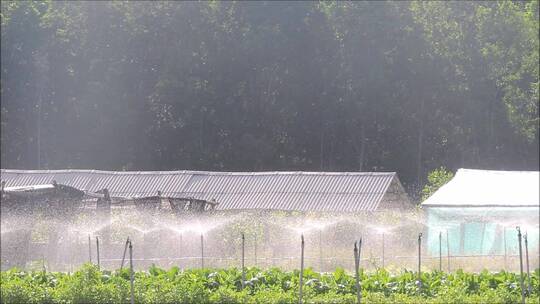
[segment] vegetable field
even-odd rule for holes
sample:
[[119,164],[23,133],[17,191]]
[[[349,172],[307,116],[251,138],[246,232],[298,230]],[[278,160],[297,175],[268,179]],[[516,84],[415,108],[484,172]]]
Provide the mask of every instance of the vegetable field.
[[[134,295],[136,303],[298,303],[299,271],[285,271],[275,268],[264,270],[253,268],[247,268],[245,285],[242,289],[242,271],[236,268],[222,269],[195,269],[183,271],[176,267],[166,270],[151,266],[147,271],[135,272]],[[454,273],[432,272],[422,273],[421,284],[417,279],[417,273],[407,271],[394,275],[382,269],[372,273],[362,273],[362,303],[521,303],[521,292],[519,274],[507,272],[490,273],[486,271],[476,274],[459,271]],[[74,273],[35,271],[28,272],[12,269],[1,273],[1,303],[130,303],[130,269],[115,271],[100,271],[95,265],[86,265]],[[355,281],[353,276],[340,268],[331,273],[318,273],[306,268],[304,272],[303,303],[356,303]],[[539,303],[539,282],[540,272],[538,268],[531,276],[531,292],[526,299],[526,303]]]

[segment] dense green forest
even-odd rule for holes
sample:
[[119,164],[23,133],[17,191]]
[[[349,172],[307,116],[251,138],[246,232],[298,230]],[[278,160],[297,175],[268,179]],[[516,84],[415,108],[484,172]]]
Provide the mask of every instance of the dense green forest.
[[412,192],[423,184],[429,170],[443,166],[453,170],[460,167],[517,170],[538,170],[539,27],[538,1],[528,2],[271,2],[169,2],[1,1],[1,168],[42,169],[81,168],[116,170],[256,170],[396,171]]

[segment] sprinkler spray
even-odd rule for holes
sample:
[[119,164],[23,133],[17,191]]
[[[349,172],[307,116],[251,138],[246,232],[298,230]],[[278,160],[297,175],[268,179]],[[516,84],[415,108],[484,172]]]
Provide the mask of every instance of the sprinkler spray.
[[131,296],[130,303],[133,304],[135,303],[134,298],[134,279],[133,260],[133,250],[131,241],[127,241],[129,242],[129,250],[130,270],[130,292]]
[[128,236],[127,238],[124,249],[122,258],[121,262],[120,271],[123,267],[126,255],[127,250],[130,243],[130,240]]
[[96,236],[96,246],[97,260],[97,264],[99,270],[100,268],[100,251],[99,242],[99,238],[100,237]]
[[300,268],[299,287],[299,304],[302,304],[302,295],[303,281],[304,263],[304,237],[302,233],[301,238],[301,263]]
[[241,289],[243,290],[245,286],[245,279],[246,281],[245,272],[245,236],[243,232],[241,236],[242,238],[242,247],[241,254],[242,254],[241,258],[242,276]]
[[532,288],[530,274],[529,263],[528,246],[527,233],[523,236],[524,240],[526,257],[526,264],[528,283],[528,293],[530,296],[532,292]]
[[522,304],[525,304],[525,290],[524,285],[523,266],[522,246],[522,236],[519,225],[518,227],[517,225],[516,229],[518,232],[519,251],[520,261],[520,278],[521,292]]
[[200,236],[201,253],[201,267],[203,270],[204,266],[204,237],[202,232]]

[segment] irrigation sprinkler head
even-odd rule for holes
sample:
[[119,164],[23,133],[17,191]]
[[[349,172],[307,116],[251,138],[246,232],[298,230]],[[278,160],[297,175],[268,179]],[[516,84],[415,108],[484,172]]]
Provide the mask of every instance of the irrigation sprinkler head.
[[301,240],[302,246],[304,243],[304,236],[305,235],[301,234]]
[[358,250],[357,246],[357,242],[355,240],[354,245],[354,251],[356,252]]
[[243,242],[245,240],[245,236],[243,232],[241,235],[242,239]]
[[423,233],[419,233],[418,237],[418,241],[420,241],[422,239]]

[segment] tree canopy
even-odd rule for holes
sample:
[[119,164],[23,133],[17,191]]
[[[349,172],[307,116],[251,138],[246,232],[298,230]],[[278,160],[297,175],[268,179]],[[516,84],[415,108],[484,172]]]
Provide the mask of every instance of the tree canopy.
[[461,167],[517,170],[538,168],[539,28],[538,1],[520,2],[272,2],[119,2],[1,1],[1,159],[3,168],[37,169],[82,168],[117,170],[256,170],[397,171],[404,182],[419,191],[428,171],[444,166],[452,170]]

